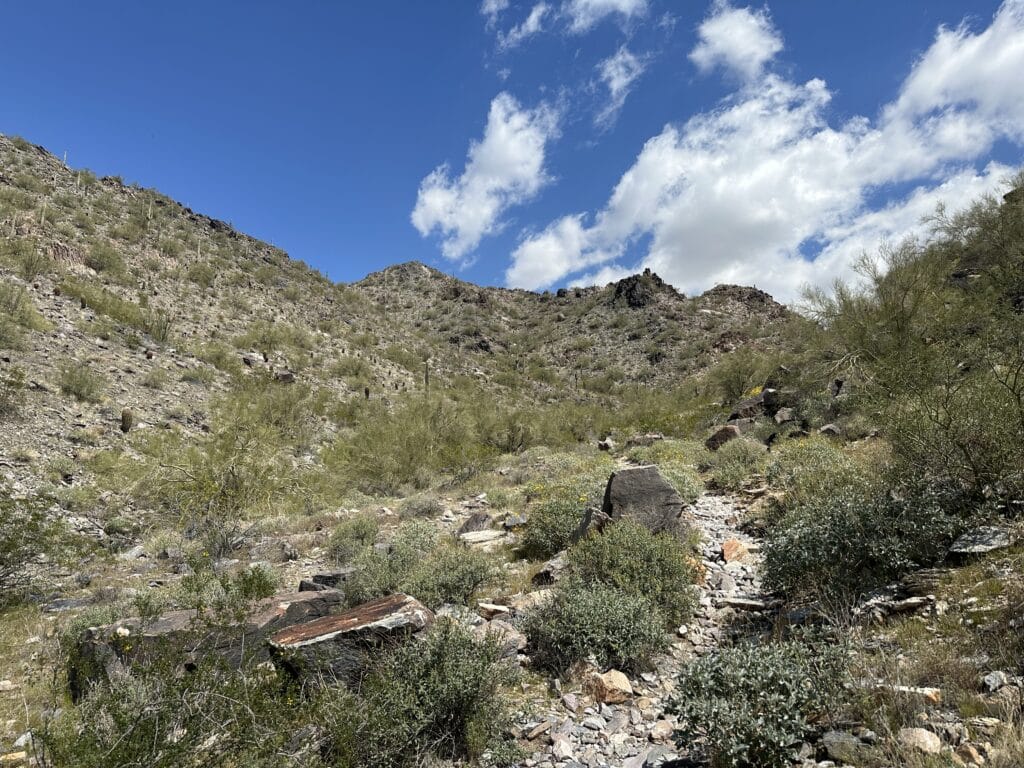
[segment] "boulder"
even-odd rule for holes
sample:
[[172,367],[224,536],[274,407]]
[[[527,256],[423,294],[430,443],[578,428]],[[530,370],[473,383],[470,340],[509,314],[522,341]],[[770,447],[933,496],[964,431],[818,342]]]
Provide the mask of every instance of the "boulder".
[[599,450],[604,451],[611,451],[615,449],[615,443],[610,436],[598,441],[597,446]]
[[841,764],[861,765],[869,748],[854,735],[846,732],[832,730],[823,734],[820,740],[821,748],[828,758]]
[[272,633],[312,619],[328,616],[342,607],[344,597],[336,590],[298,592],[277,596],[259,601],[243,623],[236,628],[226,628],[213,619],[189,610],[170,612],[153,621],[145,622],[139,618],[129,618],[111,624],[86,629],[80,634],[68,664],[68,679],[72,700],[77,701],[93,683],[107,678],[113,672],[128,669],[131,664],[165,648],[175,647],[184,649],[184,664],[213,653],[222,656],[230,665],[239,666],[244,662],[257,663],[269,657],[263,642]]
[[774,416],[774,420],[776,424],[780,425],[796,420],[796,414],[795,409],[788,407],[778,409]]
[[983,526],[972,530],[964,534],[954,541],[949,550],[949,554],[952,558],[963,560],[982,555],[1011,546],[1012,540],[1009,531],[1003,528],[992,526]]
[[821,435],[831,437],[837,437],[841,435],[842,431],[840,427],[834,423],[830,423],[819,428],[818,433]]
[[379,598],[336,614],[293,625],[269,636],[267,642],[274,660],[294,675],[301,676],[309,672],[322,673],[344,680],[351,680],[363,668],[369,655],[380,648],[406,639],[410,636],[429,627],[434,622],[434,614],[413,597],[400,593]]
[[483,531],[490,529],[492,524],[492,520],[490,515],[484,512],[474,512],[462,525],[456,533],[461,536],[462,534]]
[[898,733],[898,740],[901,746],[909,750],[927,754],[938,754],[942,748],[941,739],[934,733],[923,728],[901,728]]
[[741,436],[742,432],[736,425],[731,424],[718,428],[705,442],[705,447],[711,451],[716,451],[724,444]]
[[612,704],[625,702],[633,696],[633,690],[629,680],[625,674],[620,671],[612,669],[603,674],[593,673],[585,682],[583,688],[585,693],[593,697],[596,702]]
[[304,579],[300,581],[300,591],[322,591],[328,589],[336,589],[341,587],[350,579],[357,569],[351,566],[315,574],[309,579]]
[[600,531],[606,524],[622,519],[631,519],[645,527],[653,533],[668,533],[682,537],[686,535],[688,527],[683,519],[684,503],[678,493],[653,464],[619,470],[612,473],[608,481],[601,510],[588,509],[575,538],[581,538],[592,526]]
[[506,620],[497,618],[476,627],[471,631],[479,640],[491,640],[495,642],[501,647],[503,657],[507,658],[515,656],[520,652],[526,649],[528,642],[527,637]]
[[566,566],[565,551],[563,550],[542,565],[541,569],[531,578],[532,584],[536,586],[549,586],[559,581]]
[[650,447],[656,442],[663,440],[664,436],[660,433],[652,433],[638,434],[634,435],[627,439],[625,446],[626,449],[637,447]]
[[728,420],[733,420],[750,418],[755,419],[763,415],[772,416],[780,409],[782,399],[778,390],[771,388],[765,388],[755,396],[745,399],[734,406]]
[[723,559],[726,563],[737,562],[741,561],[751,554],[750,548],[743,542],[737,539],[728,539],[722,543],[722,551]]

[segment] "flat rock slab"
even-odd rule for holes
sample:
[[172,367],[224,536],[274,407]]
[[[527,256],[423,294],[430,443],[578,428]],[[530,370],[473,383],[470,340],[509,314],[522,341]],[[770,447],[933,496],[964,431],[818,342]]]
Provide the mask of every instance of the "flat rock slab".
[[983,526],[975,529],[959,537],[950,548],[949,554],[955,557],[963,558],[981,555],[1011,546],[1013,540],[1008,530],[993,526]]
[[501,545],[508,539],[508,535],[504,530],[487,530],[473,531],[461,534],[458,538],[464,543],[471,547],[482,549],[488,551]]
[[198,658],[211,653],[221,656],[234,666],[266,660],[269,655],[263,640],[273,633],[296,624],[329,615],[342,607],[344,597],[336,589],[285,594],[259,601],[241,626],[236,629],[229,630],[191,610],[170,612],[151,622],[144,622],[138,618],[129,618],[110,624],[84,630],[78,639],[68,666],[69,685],[73,700],[78,700],[92,683],[106,678],[116,670],[122,670],[152,653],[168,647],[180,649],[188,657]]
[[274,658],[295,674],[301,675],[310,670],[330,673],[341,679],[349,679],[364,666],[368,655],[382,646],[400,641],[430,626],[434,620],[434,614],[413,597],[400,593],[376,599],[337,614],[294,625],[271,635],[267,642]]

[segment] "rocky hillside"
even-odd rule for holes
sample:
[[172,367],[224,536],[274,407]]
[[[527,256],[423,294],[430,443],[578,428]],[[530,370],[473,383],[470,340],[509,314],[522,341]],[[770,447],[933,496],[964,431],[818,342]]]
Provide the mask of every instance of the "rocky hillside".
[[[787,319],[787,310],[757,290],[724,285],[696,298],[685,298],[653,274],[637,275],[604,287],[541,294],[475,286],[415,262],[393,266],[350,285],[335,284],[282,251],[236,231],[227,223],[193,212],[153,190],[66,167],[59,158],[23,140],[0,136],[0,273],[6,303],[26,318],[0,339],[5,375],[25,376],[25,418],[0,434],[0,461],[22,483],[31,480],[21,469],[40,455],[49,460],[76,455],[83,443],[107,447],[127,408],[135,425],[171,423],[199,434],[209,428],[209,402],[241,370],[261,370],[304,381],[340,397],[391,397],[407,391],[441,390],[467,378],[494,397],[514,401],[609,398],[630,384],[673,385],[685,374],[702,371],[723,353],[747,344],[768,344]],[[92,389],[81,397],[73,392],[75,376]]]

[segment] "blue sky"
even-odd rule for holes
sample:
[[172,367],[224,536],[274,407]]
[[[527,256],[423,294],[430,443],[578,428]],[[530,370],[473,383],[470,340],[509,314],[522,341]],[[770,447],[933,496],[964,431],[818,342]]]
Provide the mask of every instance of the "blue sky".
[[788,300],[807,282],[823,284],[845,274],[858,254],[909,232],[921,232],[920,219],[942,199],[954,205],[993,189],[1022,161],[1024,123],[1024,0],[953,2],[791,0],[763,5],[632,0],[571,0],[333,3],[228,2],[160,4],[38,1],[5,7],[0,86],[0,132],[25,136],[80,166],[152,187],[277,245],[340,281],[355,280],[390,263],[418,259],[474,282],[538,288],[609,280],[649,265],[687,293],[724,281],[756,284]]

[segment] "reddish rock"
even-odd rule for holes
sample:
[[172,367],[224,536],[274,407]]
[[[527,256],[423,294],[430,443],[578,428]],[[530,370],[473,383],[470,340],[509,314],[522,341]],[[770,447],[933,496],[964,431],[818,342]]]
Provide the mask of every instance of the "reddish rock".
[[270,636],[267,641],[273,657],[292,673],[300,676],[310,671],[332,675],[340,679],[348,679],[364,667],[368,655],[381,647],[401,641],[430,626],[434,620],[434,614],[413,597],[400,593],[380,598],[333,615],[289,627]]
[[746,544],[737,539],[730,539],[722,542],[722,548],[723,558],[726,563],[741,561],[751,553]]
[[315,592],[300,592],[276,596],[258,602],[244,622],[236,627],[226,627],[212,618],[203,616],[191,610],[170,612],[151,622],[144,622],[138,618],[129,618],[107,625],[85,629],[79,637],[68,665],[69,686],[73,700],[78,700],[87,690],[91,683],[107,678],[115,670],[125,669],[155,652],[169,647],[183,649],[185,663],[212,653],[221,656],[234,666],[266,660],[269,654],[262,640],[275,632],[298,623],[326,616],[342,607],[342,594],[334,589]]

